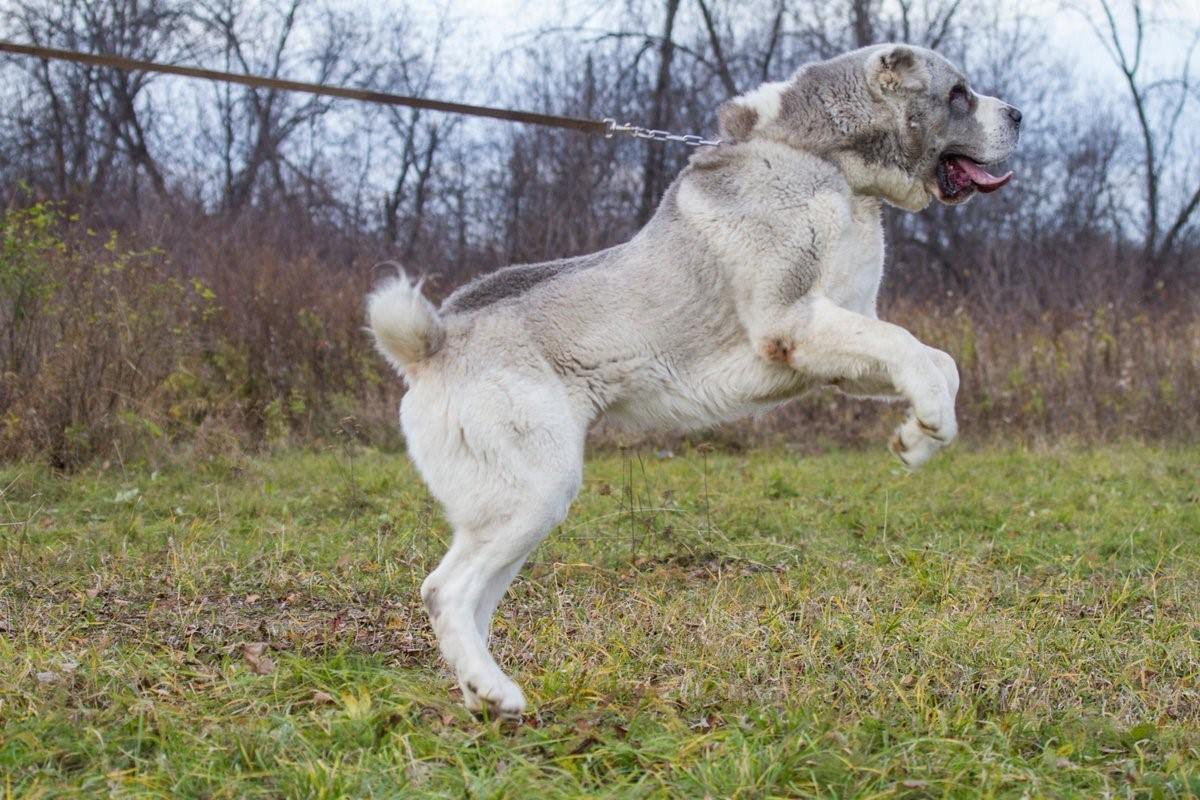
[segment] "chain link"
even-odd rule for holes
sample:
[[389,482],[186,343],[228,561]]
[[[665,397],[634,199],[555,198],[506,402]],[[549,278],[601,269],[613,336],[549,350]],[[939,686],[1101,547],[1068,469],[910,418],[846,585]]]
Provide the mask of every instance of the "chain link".
[[632,137],[657,141],[667,141],[678,142],[690,147],[711,146],[717,146],[721,144],[720,139],[710,140],[694,134],[673,134],[664,130],[651,129],[630,124],[619,125],[614,118],[604,118],[605,138],[611,138],[617,134],[627,135]]

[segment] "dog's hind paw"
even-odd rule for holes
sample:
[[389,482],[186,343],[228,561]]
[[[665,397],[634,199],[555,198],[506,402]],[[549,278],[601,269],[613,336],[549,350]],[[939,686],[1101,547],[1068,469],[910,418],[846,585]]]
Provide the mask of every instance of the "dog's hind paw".
[[512,719],[521,719],[527,706],[524,695],[518,686],[503,674],[492,677],[474,675],[460,679],[460,687],[462,691],[464,704],[472,713],[486,713],[493,718]]

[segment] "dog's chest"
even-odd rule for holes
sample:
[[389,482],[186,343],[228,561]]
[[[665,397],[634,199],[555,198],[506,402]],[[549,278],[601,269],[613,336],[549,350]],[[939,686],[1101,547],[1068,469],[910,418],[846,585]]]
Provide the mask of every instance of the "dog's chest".
[[884,244],[880,205],[874,198],[854,198],[851,221],[837,241],[833,243],[822,263],[816,289],[838,305],[853,311],[874,315],[876,300],[883,272]]

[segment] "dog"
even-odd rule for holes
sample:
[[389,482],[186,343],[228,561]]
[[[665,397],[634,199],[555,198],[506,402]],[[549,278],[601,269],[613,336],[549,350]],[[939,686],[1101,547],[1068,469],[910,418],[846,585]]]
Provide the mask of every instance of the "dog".
[[601,415],[635,429],[693,429],[759,412],[819,386],[832,386],[851,395],[907,401],[911,411],[892,437],[892,450],[913,469],[955,438],[959,377],[954,359],[875,315],[884,255],[881,203],[919,212],[934,200],[955,205],[1006,184],[1013,174],[993,175],[987,166],[1009,159],[1018,141],[1021,113],[997,98],[976,94],[956,66],[930,50],[903,44],[876,45],[802,67],[786,82],[768,83],[719,107],[721,145],[698,151],[667,190],[652,219],[630,241],[594,254],[499,270],[465,285],[436,308],[403,273],[368,297],[369,325],[379,350],[408,382],[399,417],[410,456],[455,531],[448,552],[420,589],[442,656],[455,671],[466,707],[510,718],[524,714],[523,692],[500,668],[487,647],[494,610],[532,550],[563,520],[581,485],[585,434]]

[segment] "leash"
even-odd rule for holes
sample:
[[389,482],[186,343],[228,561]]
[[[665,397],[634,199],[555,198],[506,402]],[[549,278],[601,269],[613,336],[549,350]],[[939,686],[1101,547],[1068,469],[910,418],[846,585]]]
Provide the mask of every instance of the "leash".
[[694,147],[719,145],[721,140],[709,140],[693,134],[682,135],[638,126],[628,123],[619,126],[613,118],[596,120],[466,104],[401,95],[351,87],[335,86],[221,71],[183,65],[166,64],[111,55],[88,53],[4,41],[0,41],[0,52],[132,71],[152,72],[240,85],[339,98],[393,106],[400,106],[572,130],[608,138],[619,135],[656,141],[671,141]]

